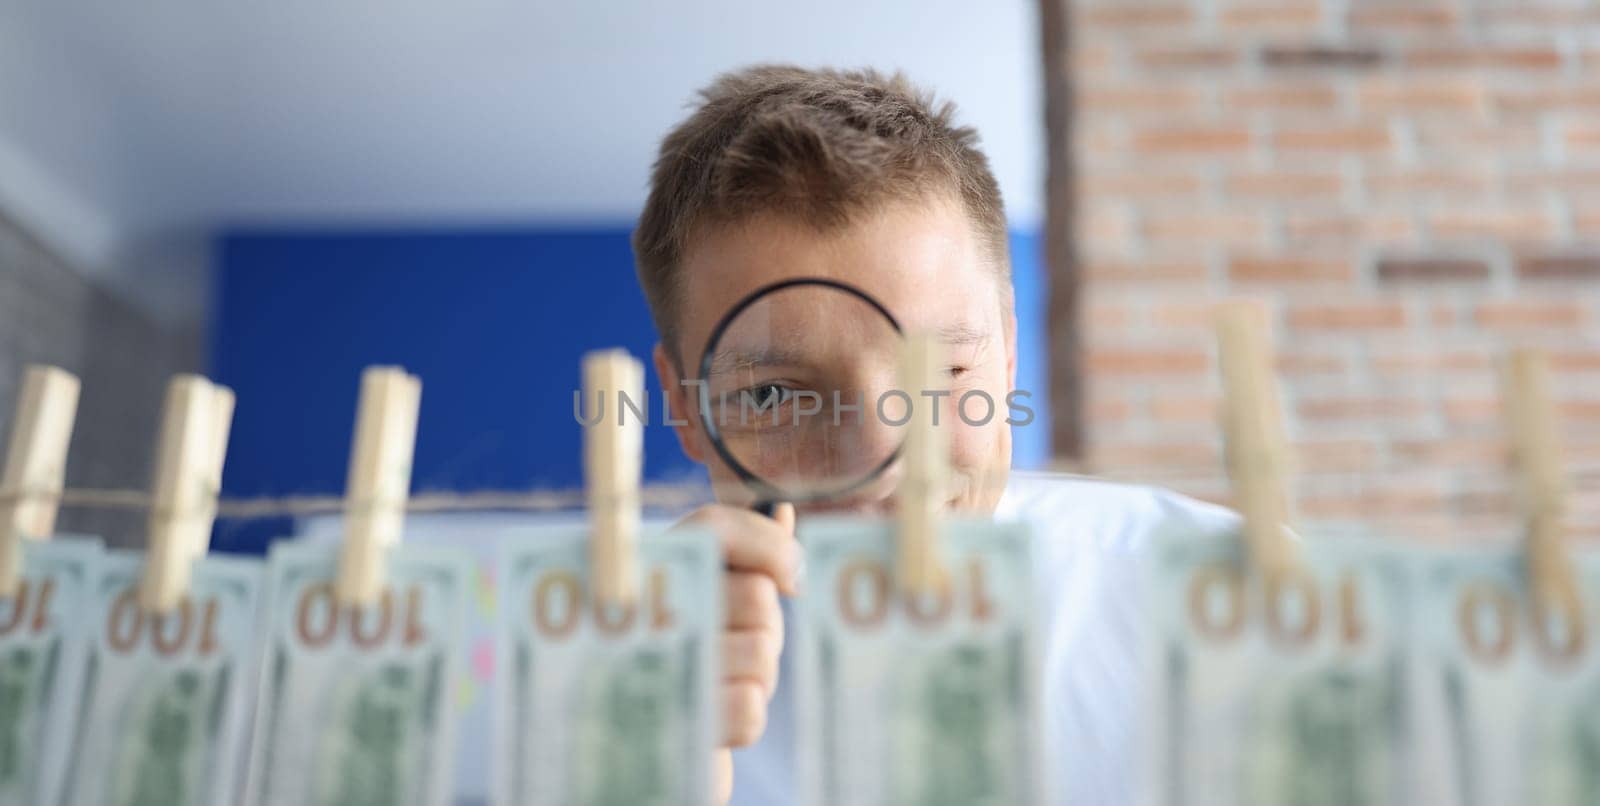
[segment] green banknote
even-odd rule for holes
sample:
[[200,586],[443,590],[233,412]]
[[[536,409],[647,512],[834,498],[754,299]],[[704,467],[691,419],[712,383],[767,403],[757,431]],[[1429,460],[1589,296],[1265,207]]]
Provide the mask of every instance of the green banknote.
[[1043,802],[1041,716],[1034,627],[1031,540],[1025,525],[955,520],[944,525],[941,545],[950,583],[944,593],[909,598],[897,592],[893,580],[895,528],[887,522],[825,519],[803,522],[800,532],[807,560],[806,590],[797,610],[795,683],[803,803],[813,806],[1024,806]]
[[1413,663],[1408,652],[1415,563],[1404,551],[1354,536],[1323,535],[1299,543],[1297,570],[1273,582],[1246,573],[1240,534],[1157,534],[1147,581],[1151,604],[1147,610],[1148,736],[1147,803],[1168,806],[1218,804],[1229,806],[1370,806],[1417,803],[1410,748],[1415,718],[1410,694]]
[[386,557],[387,586],[376,602],[361,608],[339,607],[334,595],[338,547],[282,541],[273,547],[268,567],[267,622],[245,803],[257,806],[436,806],[447,802],[452,779],[458,679],[470,570],[466,557],[451,551],[398,547]]
[[1573,609],[1557,607],[1542,615],[1535,610],[1521,551],[1509,547],[1462,550],[1439,555],[1427,568],[1419,611],[1427,627],[1424,647],[1444,727],[1456,802],[1474,806],[1517,804],[1560,806],[1600,803],[1600,655],[1594,644],[1600,637],[1600,555],[1589,549],[1574,558],[1582,600]]
[[15,597],[0,600],[0,806],[31,806],[56,802],[79,689],[76,681],[82,672],[82,656],[87,640],[81,618],[102,551],[97,541],[59,538],[48,542],[23,541],[22,581]]
[[230,558],[206,558],[195,563],[189,592],[176,608],[158,617],[141,611],[137,593],[144,556],[118,552],[105,555],[94,581],[82,625],[91,633],[74,733],[75,739],[62,802],[71,806],[207,806],[235,801],[237,762],[245,739],[261,571],[259,562]]
[[495,711],[496,806],[700,806],[711,802],[709,772],[719,724],[716,698],[723,617],[722,564],[718,541],[710,533],[687,530],[648,535],[639,542],[640,595],[633,607],[599,606],[589,594],[588,530],[581,526],[561,526],[512,534],[502,545],[499,567],[500,642],[495,679],[499,708]]

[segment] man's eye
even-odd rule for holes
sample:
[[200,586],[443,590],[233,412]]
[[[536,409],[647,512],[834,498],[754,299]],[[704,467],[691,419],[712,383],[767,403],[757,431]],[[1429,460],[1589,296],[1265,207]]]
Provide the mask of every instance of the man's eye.
[[961,377],[969,371],[968,367],[960,366],[952,366],[947,368],[947,371],[950,377],[955,378]]
[[751,386],[743,392],[758,408],[765,408],[775,405],[781,405],[789,401],[794,396],[794,390],[774,383]]

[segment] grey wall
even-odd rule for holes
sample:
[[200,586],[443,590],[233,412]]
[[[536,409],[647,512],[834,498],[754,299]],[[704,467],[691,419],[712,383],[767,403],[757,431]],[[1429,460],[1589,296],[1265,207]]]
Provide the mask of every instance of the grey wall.
[[[68,487],[80,488],[145,489],[149,481],[153,449],[165,383],[173,373],[200,370],[203,343],[196,328],[175,331],[85,279],[0,211],[0,431],[7,439],[23,368],[28,363],[54,364],[79,375],[84,385],[68,465]],[[59,531],[98,534],[114,544],[142,543],[143,513],[66,508],[59,521]]]

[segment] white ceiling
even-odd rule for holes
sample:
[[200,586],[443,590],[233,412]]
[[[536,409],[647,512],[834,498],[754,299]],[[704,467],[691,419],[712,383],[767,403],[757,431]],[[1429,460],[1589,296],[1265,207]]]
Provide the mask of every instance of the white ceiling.
[[1038,220],[1043,169],[1036,34],[1031,0],[814,0],[807,3],[711,0],[577,2],[461,0],[428,4],[369,0],[206,3],[199,0],[13,0],[0,5],[0,203],[68,257],[167,316],[193,316],[202,302],[206,236],[227,225],[289,223],[308,225],[628,220],[641,202],[656,141],[704,83],[720,71],[758,61],[898,68],[960,105],[965,120],[979,127],[1016,221]]

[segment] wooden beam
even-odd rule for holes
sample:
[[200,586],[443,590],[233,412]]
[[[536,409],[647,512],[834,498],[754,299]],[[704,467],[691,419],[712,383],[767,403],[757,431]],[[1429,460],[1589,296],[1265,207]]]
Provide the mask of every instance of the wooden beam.
[[1041,36],[1047,159],[1043,265],[1049,288],[1048,315],[1049,397],[1052,454],[1057,461],[1082,461],[1085,457],[1086,443],[1084,405],[1086,379],[1083,374],[1080,305],[1082,280],[1075,239],[1076,201],[1074,153],[1074,98],[1071,62],[1071,0],[1040,0],[1039,13]]

